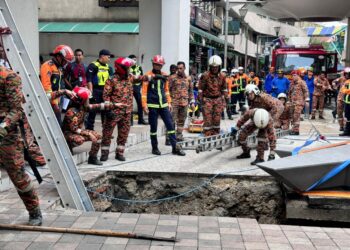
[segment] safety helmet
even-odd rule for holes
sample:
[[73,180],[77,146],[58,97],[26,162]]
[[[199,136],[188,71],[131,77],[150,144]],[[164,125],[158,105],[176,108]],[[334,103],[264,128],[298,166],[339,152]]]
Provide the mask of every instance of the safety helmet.
[[238,69],[235,68],[231,70],[232,75],[233,74],[237,74],[239,72]]
[[308,66],[307,71],[313,72],[314,71],[313,67],[309,67]]
[[247,95],[253,92],[256,95],[260,95],[260,91],[258,87],[259,86],[257,86],[254,84],[248,84],[245,89],[245,94]]
[[293,70],[291,73],[292,77],[294,75],[300,75],[300,71],[298,70]]
[[223,73],[227,73],[227,69],[226,68],[222,68],[224,69],[221,69],[222,74]]
[[287,99],[287,95],[284,93],[280,93],[277,98],[279,98],[277,99],[283,98]]
[[268,124],[270,117],[269,118],[269,113],[264,109],[256,109],[254,113],[253,119],[255,126],[259,128],[260,129],[266,128],[266,127]]
[[277,74],[283,74],[284,73],[283,69],[278,69],[277,72]]
[[238,71],[244,71],[244,69],[241,65],[239,68],[238,66]]
[[152,63],[162,65],[166,64],[165,63],[164,57],[160,55],[155,55],[152,59]]
[[64,45],[58,45],[53,51],[50,55],[55,55],[59,54],[63,56],[66,61],[71,62],[74,58],[74,53],[70,46]]
[[86,102],[90,97],[91,99],[91,94],[90,90],[84,87],[75,87],[73,90],[73,91],[77,96],[78,98],[73,101],[75,101],[82,104]]
[[124,76],[128,74],[128,68],[136,64],[134,60],[129,58],[119,57],[114,62],[114,66],[116,71],[119,75],[123,75]]
[[344,69],[344,73],[350,73],[350,67],[345,67]]
[[210,57],[209,62],[209,66],[218,67],[219,65],[219,68],[222,64],[222,60],[221,57],[218,56],[218,55],[214,55]]

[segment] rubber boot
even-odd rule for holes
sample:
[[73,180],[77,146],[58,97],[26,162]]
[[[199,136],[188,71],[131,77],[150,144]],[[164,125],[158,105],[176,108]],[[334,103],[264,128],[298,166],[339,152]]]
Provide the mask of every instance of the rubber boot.
[[109,153],[109,150],[102,150],[101,153],[100,161],[103,161],[101,162],[106,161],[108,160]]
[[102,162],[98,160],[96,156],[89,156],[88,160],[88,164],[95,165],[99,165],[99,166],[104,164]]
[[252,162],[249,164],[253,165],[257,165],[256,164],[264,162],[264,160],[262,159],[257,158]]
[[336,110],[333,110],[332,113],[333,119],[336,119],[336,114],[337,114]]
[[152,148],[152,154],[157,155],[161,155],[161,153],[159,149],[157,148]]
[[340,127],[339,130],[340,131],[344,131],[344,127]]
[[166,136],[165,145],[167,146],[171,146],[170,140],[168,136]]
[[238,159],[246,159],[251,157],[250,152],[250,150],[249,150],[245,152],[244,152],[236,157]]
[[275,160],[275,155],[274,154],[270,154],[268,157],[268,161]]
[[29,213],[29,218],[28,225],[33,226],[41,226],[42,224],[42,216],[40,208],[34,211]]
[[350,122],[346,122],[345,129],[344,127],[344,132],[338,135],[341,136],[350,136]]
[[185,156],[186,154],[185,153],[181,148],[177,147],[173,147],[172,152],[172,154],[180,156]]
[[121,161],[125,161],[126,159],[122,154],[118,153],[117,153],[115,157],[115,159]]

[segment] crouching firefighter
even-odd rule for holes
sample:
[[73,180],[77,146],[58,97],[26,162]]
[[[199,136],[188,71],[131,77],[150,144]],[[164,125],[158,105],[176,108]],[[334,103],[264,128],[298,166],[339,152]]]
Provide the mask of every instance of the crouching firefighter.
[[113,108],[118,107],[122,105],[121,103],[111,103],[89,104],[89,99],[91,96],[91,92],[87,88],[81,87],[77,87],[72,90],[75,95],[72,100],[71,108],[68,109],[65,116],[62,127],[63,133],[69,147],[72,151],[73,147],[81,146],[84,142],[90,141],[92,142],[91,149],[89,153],[88,164],[97,165],[102,165],[102,163],[97,159],[97,155],[100,148],[102,136],[95,131],[86,129],[82,129],[84,121],[85,116],[88,111],[106,110],[110,110]]
[[170,112],[172,107],[171,106],[171,99],[169,91],[169,85],[166,77],[164,72],[160,72],[162,68],[165,63],[164,59],[161,55],[157,55],[153,57],[152,62],[153,67],[152,71],[147,72],[143,78],[142,91],[142,106],[145,113],[149,115],[150,133],[152,148],[152,154],[161,155],[159,148],[158,150],[157,130],[158,116],[160,115],[166,127],[172,148],[172,153],[176,155],[184,156],[185,154],[180,147],[176,145],[176,141],[175,130],[173,120]]
[[253,133],[258,128],[257,141],[258,139],[257,151],[257,155],[256,159],[250,165],[255,165],[258,163],[264,162],[264,154],[265,146],[268,140],[270,143],[270,154],[268,159],[271,160],[275,159],[275,155],[274,151],[276,147],[276,138],[273,125],[273,121],[269,113],[264,109],[255,108],[257,109],[251,109],[245,112],[243,116],[241,116],[237,123],[236,128],[232,130],[235,135],[239,128],[240,132],[238,137],[238,141],[242,148],[243,152],[241,155],[237,156],[238,159],[250,158],[250,149],[247,144],[247,137]]

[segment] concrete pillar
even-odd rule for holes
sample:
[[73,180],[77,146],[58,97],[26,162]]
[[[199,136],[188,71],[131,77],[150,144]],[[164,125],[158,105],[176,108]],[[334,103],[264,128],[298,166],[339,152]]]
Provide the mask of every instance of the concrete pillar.
[[38,5],[37,0],[25,0],[27,1],[19,0],[6,1],[9,5],[11,11],[16,23],[18,29],[25,45],[35,67],[38,73],[39,71],[39,44],[38,21]]
[[185,61],[188,71],[189,65],[189,45],[190,23],[190,0],[140,0],[139,3],[140,10],[139,19],[140,26],[139,41],[139,55],[141,59],[143,55],[142,65],[145,71],[152,69],[151,58],[158,53],[164,56],[166,63],[162,71],[168,72],[170,64],[176,64],[177,61]]
[[345,59],[345,65],[346,67],[350,67],[350,17],[348,17],[348,23],[346,35],[346,41],[345,56],[346,54]]

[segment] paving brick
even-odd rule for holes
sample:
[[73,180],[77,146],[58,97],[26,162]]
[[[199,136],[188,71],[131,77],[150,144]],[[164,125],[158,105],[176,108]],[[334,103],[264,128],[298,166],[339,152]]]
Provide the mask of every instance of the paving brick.
[[220,228],[220,234],[241,234],[241,232],[239,228]]
[[212,233],[199,233],[199,240],[220,240],[220,234]]
[[291,244],[293,249],[296,250],[310,250],[317,249],[311,244],[304,244],[300,243],[296,244],[292,243],[294,244]]
[[308,238],[306,234],[304,232],[300,231],[284,231],[284,233],[287,237],[296,238]]
[[[330,246],[315,246],[317,250],[328,250],[331,249],[334,250],[341,249],[335,246],[333,246],[330,248]],[[342,250],[347,250],[343,248],[342,248]],[[349,250],[350,248],[350,247],[348,248]]]
[[116,224],[113,229],[113,231],[124,232],[132,232],[134,230],[135,226],[135,224]]
[[199,232],[202,233],[218,233],[220,232],[220,228],[219,227],[215,227],[207,226],[209,227],[201,226],[199,228]]
[[265,224],[261,224],[259,225],[262,230],[266,229],[267,230],[281,230],[281,229],[280,225],[275,225]]
[[193,247],[181,246],[176,246],[175,245],[174,250],[197,250],[197,247]]
[[53,249],[56,250],[63,250],[61,249],[68,250],[74,250],[78,247],[79,243],[55,243],[57,244],[53,245]]
[[130,218],[137,219],[141,216],[139,214],[133,213],[122,213],[120,216],[120,218]]
[[219,224],[220,223],[236,223],[237,225],[238,221],[237,218],[231,217],[218,217]]
[[286,225],[280,225],[281,229],[284,231],[302,231],[300,226]]
[[159,241],[154,240],[154,241],[151,242],[151,246],[169,246],[173,247],[175,246],[175,242]]
[[307,232],[324,232],[322,228],[320,227],[315,227],[301,226],[302,231]]
[[68,228],[73,227],[71,226],[75,223],[73,221],[69,222],[70,221],[56,221],[58,220],[55,221],[52,223],[51,224],[52,227],[57,227]]
[[58,241],[58,243],[78,243],[83,240],[84,236],[85,237],[84,235],[76,234],[64,234]]
[[177,236],[176,235],[176,232],[174,231],[169,232],[163,231],[156,231],[154,234],[155,237],[164,237],[168,238]]
[[224,248],[233,248],[238,244],[242,244],[243,246],[243,241],[234,242],[231,240],[221,240],[221,246]]
[[151,245],[150,250],[172,250],[175,248],[172,246],[152,246]]
[[199,240],[198,242],[198,246],[201,247],[221,247],[221,241],[219,240]]
[[223,241],[227,241],[227,240],[235,243],[238,242],[243,242],[243,237],[240,235],[222,234],[221,236],[221,240]]
[[127,245],[123,245],[109,244],[104,244],[101,249],[102,250],[124,250],[126,246]]
[[4,233],[0,234],[0,240],[5,242],[9,242],[14,240],[16,236],[14,233]]
[[344,232],[327,232],[327,234],[330,238],[335,239],[345,239],[350,238],[350,235]]
[[263,234],[263,232],[259,229],[243,229],[241,228],[240,230],[243,235],[253,235],[262,236]]
[[307,238],[303,238],[291,237],[287,237],[287,238],[291,244],[312,244],[310,240]]
[[109,246],[109,244],[120,245],[125,245],[127,244],[129,240],[128,238],[112,237],[107,237],[107,239],[106,239],[104,244],[108,244]]
[[245,248],[248,250],[253,250],[257,249],[262,250],[266,249],[267,250],[269,249],[267,244],[266,243],[258,242],[244,242]]
[[178,226],[177,228],[177,232],[188,232],[197,233],[198,231],[198,227],[192,226]]
[[39,232],[29,232],[23,231],[16,235],[16,236],[13,241],[20,242],[26,242],[26,241],[30,242],[35,240],[41,233]]
[[229,247],[222,247],[222,250],[233,250],[246,249],[243,242],[239,242],[241,243],[235,243],[231,245],[233,246]]
[[198,245],[198,241],[193,239],[181,239],[181,240],[175,243],[175,247],[180,246],[193,247],[197,247]]
[[102,246],[102,244],[90,244],[82,242],[83,243],[80,243],[76,249],[77,250],[99,250]]
[[161,214],[159,218],[159,220],[178,220],[179,218],[179,216],[177,215],[163,215]]
[[265,236],[265,238],[266,242],[271,243],[276,243],[287,244],[289,243],[288,239],[284,236]]
[[185,232],[177,232],[176,237],[178,239],[198,239],[198,233],[196,232],[197,233]]
[[150,248],[150,246],[146,245],[127,245],[125,249],[126,250],[149,250]]
[[41,233],[35,240],[35,242],[50,242],[54,243],[58,241],[62,236],[64,234],[60,233]]
[[312,245],[319,246],[336,246],[335,242],[334,242],[330,239],[325,238],[325,239],[314,238],[314,240],[312,237],[311,242],[314,244]]
[[265,236],[282,236],[284,237],[285,235],[283,231],[281,230],[275,230],[267,229],[263,229],[263,231],[262,231]]
[[150,240],[134,239],[129,239],[128,243],[126,244],[129,245],[150,245],[151,243],[151,241]]
[[138,218],[119,218],[117,222],[119,224],[134,224],[135,226],[136,222],[137,224]]
[[47,242],[34,242],[32,243],[31,243],[27,249],[28,250],[46,250],[51,248],[54,244],[55,243]]
[[178,222],[177,224],[177,220],[165,220],[161,219],[158,221],[158,225],[173,226],[177,226]]
[[157,225],[158,221],[158,218],[139,218],[138,223],[137,221],[137,225]]
[[211,246],[208,247],[204,246],[200,246],[199,245],[198,250],[220,250],[223,248],[219,247]]
[[221,228],[239,228],[239,224],[238,223],[226,222],[219,222],[220,229]]
[[107,238],[108,237],[101,236],[87,235],[83,238],[83,242],[89,244],[101,244],[105,243],[105,242]]
[[156,229],[156,231],[165,232],[176,232],[177,228],[177,226],[168,226],[158,225]]
[[268,243],[268,246],[270,250],[293,250],[292,246],[289,244],[273,243]]
[[1,247],[1,249],[8,250],[24,250],[32,243],[30,242],[10,242],[3,247]]
[[263,235],[257,235],[245,234],[247,235],[242,235],[244,243],[245,242],[265,242],[265,239]]
[[258,224],[256,220],[257,219],[245,218],[237,218],[237,219],[240,225],[241,224]]
[[311,239],[329,239],[328,235],[326,233],[322,232],[306,232],[306,235]]
[[138,233],[147,234],[153,235],[155,231],[156,227],[156,225],[136,225],[136,227],[134,229],[134,233]]

